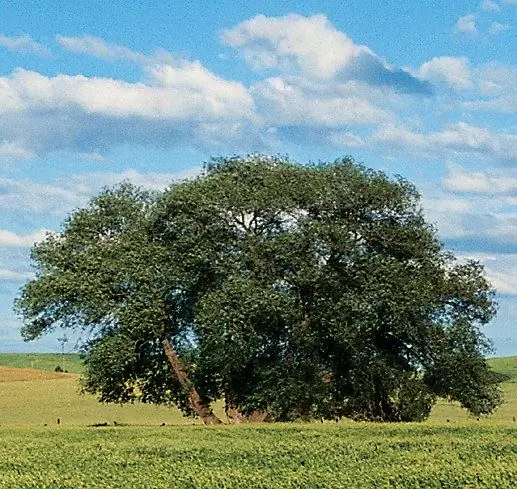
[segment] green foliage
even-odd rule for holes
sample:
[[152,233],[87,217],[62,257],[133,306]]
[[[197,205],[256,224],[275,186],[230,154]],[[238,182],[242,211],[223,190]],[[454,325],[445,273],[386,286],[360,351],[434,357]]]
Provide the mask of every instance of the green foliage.
[[[495,315],[494,293],[477,262],[458,264],[453,256],[443,250],[434,229],[425,222],[415,187],[401,178],[391,179],[383,173],[369,170],[347,158],[332,163],[302,166],[281,158],[255,155],[211,160],[199,178],[174,184],[160,195],[150,195],[127,185],[100,194],[89,207],[72,214],[60,235],[50,236],[33,250],[33,259],[40,268],[36,279],[25,286],[16,306],[27,321],[22,333],[29,340],[57,326],[82,328],[92,332],[84,387],[106,401],[127,402],[137,397],[150,402],[178,404],[186,413],[192,413],[192,388],[206,404],[223,396],[228,406],[247,414],[264,410],[272,420],[348,417],[382,421],[424,420],[438,395],[458,401],[473,414],[488,414],[500,403],[499,378],[493,374],[483,357],[491,348],[479,329]],[[180,357],[182,373],[169,376],[162,346],[163,339],[171,343]]]
[[514,488],[516,479],[517,429],[507,427],[455,427],[410,425],[378,426],[360,423],[352,426],[310,424],[210,428],[196,427],[150,428],[116,427],[80,429],[57,428],[12,430],[0,429],[0,488],[101,488],[105,489],[134,488],[262,488],[267,489],[304,488],[449,488],[482,487],[498,489]]

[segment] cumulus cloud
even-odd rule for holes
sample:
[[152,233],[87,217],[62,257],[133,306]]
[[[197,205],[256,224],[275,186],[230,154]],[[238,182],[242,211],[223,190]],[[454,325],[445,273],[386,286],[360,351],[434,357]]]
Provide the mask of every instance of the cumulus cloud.
[[491,169],[483,171],[469,171],[458,165],[449,166],[449,170],[444,180],[444,187],[448,190],[456,192],[476,193],[497,194],[517,194],[517,171],[508,169],[502,170],[497,170]]
[[5,247],[30,247],[36,242],[43,240],[46,234],[47,230],[40,230],[34,233],[27,235],[20,235],[16,233],[6,230],[0,230],[0,246]]
[[[97,172],[69,175],[49,183],[37,183],[27,180],[5,179],[0,178],[0,209],[4,212],[15,212],[21,214],[40,214],[51,215],[60,219],[76,208],[86,205],[89,199],[103,188],[115,185],[123,181],[128,181],[136,185],[152,190],[159,190],[168,186],[175,180],[186,178],[196,175],[200,170],[194,169],[185,172],[167,173],[152,172],[148,173],[143,173],[134,169],[128,169],[121,172]],[[12,236],[11,241],[17,242],[17,238]]]
[[441,186],[429,186],[424,189],[424,207],[428,220],[436,224],[441,238],[445,240],[448,246],[465,253],[485,252],[517,254],[517,221],[516,204],[511,200],[517,198],[517,172],[511,169],[493,168],[482,170],[475,170],[457,165],[449,165]]
[[409,72],[392,66],[366,46],[356,44],[344,33],[336,29],[323,14],[306,17],[296,14],[289,14],[282,17],[270,17],[259,15],[222,32],[221,38],[224,43],[237,50],[254,69],[278,69],[285,72],[299,71],[307,76],[325,80],[335,78],[363,80],[373,85],[388,86],[396,90],[429,95],[432,91],[429,84],[412,76]]
[[19,180],[0,178],[0,208],[4,212],[15,212],[20,214],[29,213],[32,215],[37,214],[46,214],[62,216],[65,212],[74,208],[81,204],[85,203],[90,193],[83,186],[77,185],[73,185],[72,180],[67,179],[63,181],[62,185],[57,184],[41,184],[26,180]]
[[423,205],[427,221],[436,226],[439,232],[440,238],[451,238],[464,237],[466,234],[464,223],[465,216],[469,216],[474,212],[472,202],[464,198],[459,198],[452,195],[441,192],[432,191],[423,193]]
[[277,77],[267,79],[253,86],[252,92],[259,107],[259,111],[265,120],[287,126],[296,125],[328,127],[337,127],[352,124],[376,123],[392,119],[388,113],[368,100],[355,84],[326,84],[312,83],[298,79],[285,79]]
[[480,79],[479,84],[482,94],[488,96],[502,96],[511,92],[511,88],[514,88],[512,94],[516,93],[515,85],[517,84],[517,66],[507,65],[493,62],[483,65],[478,71],[478,75]]
[[494,12],[501,10],[501,6],[497,1],[491,0],[483,0],[481,6],[482,10]]
[[[61,74],[51,76],[20,69],[0,78],[0,160],[7,161],[29,159],[56,151],[73,152],[101,159],[109,149],[122,144],[138,144],[165,148],[183,146],[212,152],[277,151],[284,143],[327,144],[342,148],[351,148],[374,144],[385,153],[381,146],[405,148],[432,156],[434,143],[441,156],[474,155],[509,162],[515,161],[515,134],[510,132],[495,134],[493,130],[466,123],[454,124],[432,133],[414,132],[396,124],[396,120],[422,121],[425,107],[450,111],[459,108],[471,111],[492,110],[512,113],[517,110],[517,75],[514,67],[494,64],[475,66],[465,57],[442,56],[433,58],[411,72],[394,67],[366,46],[356,44],[344,33],[335,28],[324,15],[305,16],[290,14],[283,17],[256,16],[222,32],[222,41],[240,52],[254,68],[277,70],[248,87],[240,82],[218,76],[198,61],[188,61],[158,50],[146,55],[93,36],[72,37],[58,36],[57,41],[63,49],[108,60],[135,63],[142,72],[142,81],[132,82],[112,78]],[[421,104],[415,104],[414,93],[431,94],[431,86],[436,87],[435,97],[421,98]]]
[[490,34],[495,35],[502,34],[500,33],[504,32],[510,28],[509,24],[505,23],[496,22],[492,22],[490,25],[489,32]]
[[83,54],[87,54],[110,61],[117,60],[123,60],[141,63],[146,63],[147,57],[124,46],[109,43],[102,39],[97,37],[87,35],[81,36],[69,37],[58,35],[56,39],[60,46],[66,50],[76,53]]
[[471,13],[463,16],[459,18],[455,25],[456,32],[472,35],[476,35],[478,31],[476,23],[476,15]]
[[204,119],[240,117],[252,109],[252,101],[244,87],[238,82],[226,81],[212,74],[198,62],[186,63],[176,67],[168,66],[155,70],[157,84],[132,83],[107,78],[61,75],[47,77],[38,73],[19,69],[9,77],[2,79],[7,91],[11,91],[19,102],[18,111],[74,109],[85,114],[92,114],[111,117],[140,117],[150,119]]
[[181,144],[202,149],[226,144],[236,152],[255,139],[258,147],[261,137],[258,130],[254,130],[254,102],[246,87],[241,82],[221,78],[204,67],[200,62],[180,59],[158,50],[148,56],[92,36],[72,37],[57,36],[57,41],[65,49],[82,54],[89,54],[107,60],[121,60],[136,63],[142,68],[143,82],[133,82],[103,77],[73,76],[62,74],[50,77],[33,71],[18,69],[8,76],[0,77],[0,160],[26,159],[56,151],[65,151],[102,156],[108,148],[125,143],[131,143],[169,147]]
[[21,282],[25,281],[34,277],[34,274],[30,273],[22,273],[7,269],[0,268],[0,281],[17,282]]
[[483,159],[494,160],[508,165],[517,163],[517,134],[503,132],[497,133],[486,127],[476,126],[462,122],[448,125],[440,131],[434,132],[414,132],[402,126],[384,126],[374,136],[375,141],[392,147],[422,154],[428,157],[433,157],[445,155],[452,156],[465,156],[469,155],[479,157]]
[[512,114],[517,113],[517,67],[513,65],[506,65],[494,62],[491,62],[477,67],[474,71],[473,76],[474,77],[479,98],[468,100],[464,102],[464,107],[470,110],[489,111]]
[[318,15],[311,17],[306,17],[296,14],[290,14],[283,17],[268,17],[260,15],[243,22],[231,29],[224,30],[221,37],[226,44],[239,50],[249,64],[258,69],[280,67],[288,70],[293,63],[304,72],[324,78],[330,78],[349,65],[363,53],[372,53],[366,46],[355,45],[352,40],[332,26],[324,15]]
[[51,54],[49,49],[43,45],[35,41],[28,35],[24,34],[24,35],[10,37],[4,35],[0,35],[0,46],[4,47],[11,51],[23,53],[34,54],[41,56],[48,56]]
[[[357,46],[344,34],[336,30],[324,16],[302,17],[293,14],[282,18],[255,17],[222,34],[227,42],[236,45],[245,41],[243,36],[266,35],[269,24],[293,24],[284,39],[272,39],[268,49],[276,49],[275,44],[287,42],[288,46],[272,53],[280,66],[290,62],[296,73],[286,73],[260,81],[248,88],[238,82],[221,78],[204,67],[200,62],[181,60],[161,51],[146,55],[92,36],[72,37],[58,36],[57,40],[64,49],[108,60],[120,60],[139,64],[145,81],[131,82],[109,78],[62,74],[50,77],[31,71],[18,69],[10,75],[0,78],[0,159],[25,159],[55,151],[65,151],[102,156],[107,149],[125,142],[166,147],[182,145],[213,151],[220,147],[235,152],[254,150],[271,151],[278,147],[279,139],[310,142],[318,141],[349,147],[363,145],[361,136],[344,138],[352,125],[388,123],[394,120],[388,105],[407,91],[426,91],[430,84],[404,71],[393,68],[364,46]],[[295,39],[308,34],[308,43],[297,46]],[[323,56],[313,44],[318,38],[323,42]],[[315,36],[303,29],[313,25]],[[315,72],[327,77],[324,84]],[[386,91],[386,84],[399,88]],[[337,63],[340,73],[331,73]]]
[[458,198],[447,194],[427,196],[424,200],[424,204],[428,221],[436,225],[441,239],[445,240],[447,245],[457,251],[471,252],[480,250],[509,253],[517,253],[517,214],[509,210],[503,198],[495,199],[468,197]]
[[[438,103],[442,102],[442,110],[449,112],[457,108],[472,111],[488,111],[513,114],[517,112],[517,66],[493,61],[475,65],[467,57],[439,56],[425,62],[417,69],[412,72],[420,78],[431,82],[436,89]],[[501,27],[495,27],[497,31]],[[443,90],[438,90],[441,86]]]
[[335,146],[346,148],[357,148],[362,147],[366,145],[366,141],[359,135],[349,131],[333,131],[329,136],[329,141]]
[[160,65],[175,65],[184,61],[182,59],[161,48],[154,49],[150,54],[145,54],[128,48],[128,47],[108,42],[101,38],[88,35],[70,37],[58,35],[56,39],[59,45],[64,49],[71,52],[79,54],[84,54],[108,61],[122,61],[131,62],[139,65],[144,68]]
[[455,89],[461,90],[470,88],[472,85],[472,74],[469,60],[465,57],[456,57],[442,56],[433,58],[425,63],[419,68],[418,73],[421,78],[437,83],[443,83]]
[[253,100],[242,83],[222,79],[209,71],[198,62],[183,62],[174,66],[166,65],[154,67],[152,81],[132,83],[107,78],[61,75],[50,77],[35,72],[18,69],[9,76],[0,78],[0,158],[26,157],[58,150],[67,150],[86,153],[101,153],[108,147],[126,142],[167,146],[178,144],[203,144],[203,124],[219,123],[219,141],[227,141],[231,131],[225,131],[226,126],[247,125],[254,112]]
[[8,161],[15,160],[24,160],[32,158],[35,156],[32,151],[24,147],[18,142],[5,141],[0,143],[0,160]]

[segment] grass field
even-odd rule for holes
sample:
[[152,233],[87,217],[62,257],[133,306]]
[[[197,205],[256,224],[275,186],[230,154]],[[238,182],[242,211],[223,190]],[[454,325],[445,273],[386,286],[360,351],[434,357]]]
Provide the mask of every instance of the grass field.
[[[78,375],[53,372],[58,357],[20,356],[8,354],[0,356],[0,383],[0,488],[246,488],[373,488],[462,487],[517,488],[517,374],[517,357],[491,360],[496,370],[507,374],[511,378],[503,385],[507,402],[492,416],[478,420],[469,416],[456,405],[440,402],[427,422],[389,425],[353,422],[209,427],[189,425],[200,421],[183,418],[177,410],[137,404],[122,406],[100,404],[91,395],[80,395],[78,391]],[[71,370],[80,371],[79,358],[76,363],[70,358]]]
[[54,371],[57,366],[61,367],[63,371],[66,370],[71,373],[80,374],[83,369],[81,358],[79,354],[58,354],[48,353],[44,354],[34,353],[0,353],[0,365],[5,366],[21,368],[31,368],[39,370]]
[[[128,405],[99,404],[93,396],[79,394],[79,375],[54,372],[55,366],[63,364],[61,355],[49,354],[0,354],[0,426],[32,426],[56,423],[59,417],[62,424],[70,426],[82,426],[103,423],[113,424],[113,422],[136,425],[187,424],[199,424],[199,420],[184,417],[175,409],[140,404]],[[477,420],[473,418],[456,404],[440,401],[434,408],[429,422],[474,423],[487,426],[494,422],[512,424],[517,416],[517,357],[490,359],[495,370],[508,375],[509,379],[503,385],[505,403],[490,417]],[[79,355],[69,355],[65,360],[65,366],[69,365],[69,371],[78,373],[83,370]],[[222,407],[216,405],[216,410],[222,415]]]

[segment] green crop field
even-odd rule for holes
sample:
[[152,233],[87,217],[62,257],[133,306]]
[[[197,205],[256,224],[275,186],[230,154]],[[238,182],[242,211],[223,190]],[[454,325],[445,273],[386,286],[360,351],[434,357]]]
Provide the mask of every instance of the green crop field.
[[503,427],[453,427],[418,425],[376,425],[359,423],[353,426],[324,424],[260,426],[139,428],[135,427],[36,429],[0,429],[0,488],[251,488],[277,489],[298,488],[474,488],[515,488],[517,483],[517,428]]
[[[508,379],[503,385],[506,401],[492,417],[476,419],[469,416],[457,406],[443,401],[436,406],[430,419],[424,423],[392,424],[355,423],[355,422],[205,427],[195,420],[183,418],[177,410],[138,404],[122,406],[99,404],[93,396],[79,394],[78,375],[53,372],[61,355],[49,356],[3,354],[0,358],[0,406],[0,488],[315,488],[465,487],[510,488],[517,486],[517,357],[491,360],[495,370],[507,374]],[[79,359],[67,358],[71,372],[79,372],[81,368]]]

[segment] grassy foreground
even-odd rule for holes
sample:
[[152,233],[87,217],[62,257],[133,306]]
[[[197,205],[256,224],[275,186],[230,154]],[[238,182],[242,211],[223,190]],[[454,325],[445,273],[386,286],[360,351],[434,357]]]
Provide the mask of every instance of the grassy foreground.
[[0,488],[17,488],[245,488],[284,489],[289,488],[461,488],[471,487],[514,488],[517,483],[517,428],[501,427],[452,427],[424,425],[375,425],[362,423],[351,426],[328,424],[256,426],[138,428],[134,427],[55,429],[0,429]]
[[[78,374],[54,372],[56,358],[21,357],[0,354],[0,371],[0,488],[181,488],[443,488],[517,488],[517,357],[491,360],[496,370],[508,374],[509,380],[503,384],[506,402],[493,416],[476,420],[455,405],[440,401],[428,422],[390,425],[352,422],[208,427],[188,426],[199,421],[183,418],[177,410],[137,404],[125,406],[99,404],[93,396],[78,394]],[[20,366],[36,366],[42,370],[12,367],[17,361]],[[106,423],[110,426],[91,426]]]

